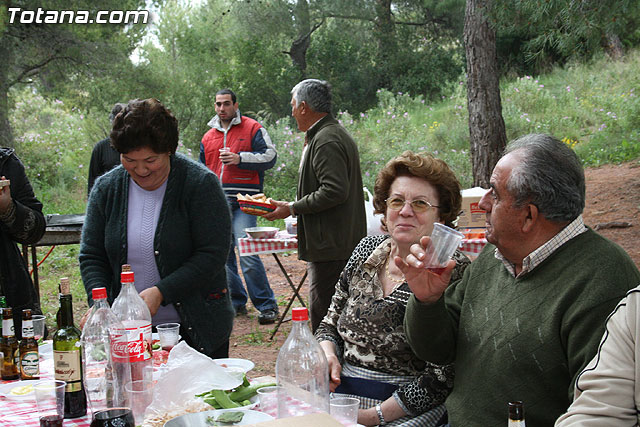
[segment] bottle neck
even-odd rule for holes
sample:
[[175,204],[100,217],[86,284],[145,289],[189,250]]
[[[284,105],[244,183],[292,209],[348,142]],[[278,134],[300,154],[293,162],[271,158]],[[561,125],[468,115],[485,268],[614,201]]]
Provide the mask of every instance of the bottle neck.
[[109,308],[109,306],[107,302],[107,299],[103,298],[99,298],[101,299],[96,299],[94,300],[94,304],[95,310],[105,307]]
[[60,307],[59,326],[60,328],[65,327],[74,326],[73,317],[72,299],[72,295],[68,294],[69,295],[61,294],[60,297]]

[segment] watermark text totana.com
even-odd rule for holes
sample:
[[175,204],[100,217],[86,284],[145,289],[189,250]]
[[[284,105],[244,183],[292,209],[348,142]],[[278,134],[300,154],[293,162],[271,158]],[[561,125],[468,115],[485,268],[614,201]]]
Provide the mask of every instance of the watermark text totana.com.
[[115,10],[101,10],[97,11],[79,10],[75,11],[69,10],[47,10],[40,8],[36,10],[27,10],[16,7],[9,7],[9,24],[91,24],[95,23],[100,24],[135,24],[140,23],[145,24],[150,21],[150,12],[146,10],[125,11]]

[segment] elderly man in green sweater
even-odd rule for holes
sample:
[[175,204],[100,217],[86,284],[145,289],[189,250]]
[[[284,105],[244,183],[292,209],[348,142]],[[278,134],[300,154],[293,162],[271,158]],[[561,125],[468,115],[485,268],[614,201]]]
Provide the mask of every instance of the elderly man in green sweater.
[[524,400],[527,426],[550,426],[571,404],[576,377],[595,354],[607,316],[626,292],[640,282],[640,273],[624,250],[584,225],[581,214],[585,203],[585,182],[583,169],[575,153],[562,142],[548,135],[527,135],[509,144],[504,155],[495,167],[490,180],[490,189],[480,202],[480,207],[486,211],[486,238],[489,243],[457,283],[448,284],[454,262],[439,276],[425,270],[423,262],[429,238],[424,237],[404,260],[397,257],[395,261],[403,272],[414,294],[409,301],[405,316],[405,328],[410,345],[419,357],[437,364],[455,363],[455,383],[446,403],[451,426],[486,426],[505,425],[508,401]]

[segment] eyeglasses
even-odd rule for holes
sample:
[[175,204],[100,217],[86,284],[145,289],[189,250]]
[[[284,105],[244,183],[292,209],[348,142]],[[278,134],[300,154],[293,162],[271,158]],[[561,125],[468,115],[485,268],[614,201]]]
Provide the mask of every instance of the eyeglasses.
[[410,201],[397,197],[393,197],[385,200],[387,207],[390,209],[399,211],[404,207],[405,203],[409,203],[412,209],[416,213],[422,213],[426,211],[431,208],[438,208],[441,206],[436,206],[432,204],[428,201],[423,199],[415,199]]

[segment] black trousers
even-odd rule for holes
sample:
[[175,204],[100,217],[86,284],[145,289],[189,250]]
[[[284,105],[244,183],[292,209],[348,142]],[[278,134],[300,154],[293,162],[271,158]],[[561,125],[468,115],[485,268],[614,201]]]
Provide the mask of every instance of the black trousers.
[[310,307],[309,311],[312,330],[314,333],[327,312],[334,294],[337,281],[348,260],[336,260],[338,261],[315,262],[308,262],[307,269],[309,279],[310,293],[309,303]]

